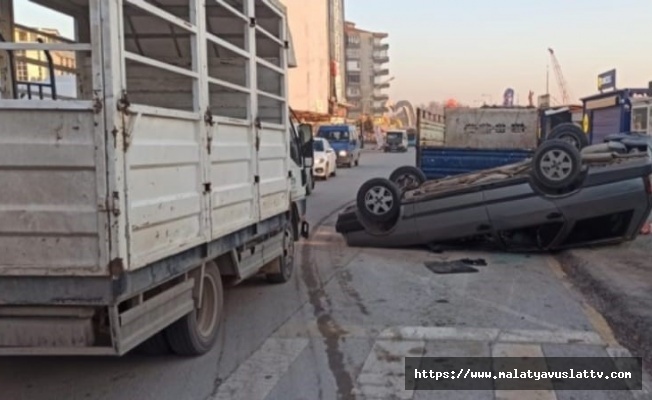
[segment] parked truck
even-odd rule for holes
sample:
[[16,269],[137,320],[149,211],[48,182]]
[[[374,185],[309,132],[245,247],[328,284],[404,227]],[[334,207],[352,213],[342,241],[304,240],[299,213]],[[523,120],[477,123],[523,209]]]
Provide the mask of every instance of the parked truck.
[[491,107],[465,108],[446,108],[444,115],[432,113],[422,109],[417,109],[417,139],[416,166],[422,170],[428,180],[496,167],[521,161],[530,156],[537,145],[538,119],[537,109],[522,107]]
[[[0,43],[0,69],[3,73],[0,106],[0,253],[0,355],[122,355],[139,346],[156,351],[170,350],[179,355],[200,355],[210,350],[216,340],[223,311],[223,283],[235,284],[260,273],[272,283],[284,283],[292,277],[294,242],[309,234],[305,216],[307,174],[312,166],[312,134],[310,125],[297,125],[291,120],[287,98],[287,69],[293,62],[284,7],[275,0],[150,2],[142,0],[33,1],[74,18],[77,35],[75,42]],[[31,98],[21,97],[18,88],[27,84],[16,75],[16,65],[27,61],[21,49],[47,52],[74,51],[78,85],[76,99],[58,98],[53,87]],[[5,40],[13,39],[13,13],[23,2],[2,1],[0,32]]]

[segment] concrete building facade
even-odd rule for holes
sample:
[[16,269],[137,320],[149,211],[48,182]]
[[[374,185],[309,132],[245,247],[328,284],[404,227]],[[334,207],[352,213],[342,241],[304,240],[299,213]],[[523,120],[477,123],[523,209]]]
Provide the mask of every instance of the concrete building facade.
[[358,118],[365,115],[376,117],[382,116],[386,109],[385,105],[388,99],[386,92],[390,81],[388,64],[389,60],[388,50],[389,46],[385,41],[389,34],[385,33],[367,31],[356,27],[355,23],[346,21],[345,26],[346,48],[346,81],[348,102],[352,105],[347,116],[351,118]]
[[293,42],[297,66],[288,71],[290,107],[302,117],[310,119],[326,118],[329,114],[329,102],[331,95],[330,64],[330,47],[329,0],[281,0],[287,8],[287,15]]

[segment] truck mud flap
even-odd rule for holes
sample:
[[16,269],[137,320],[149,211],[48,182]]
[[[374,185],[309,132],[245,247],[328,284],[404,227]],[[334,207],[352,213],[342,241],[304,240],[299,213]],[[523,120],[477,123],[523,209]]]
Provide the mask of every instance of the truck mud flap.
[[302,221],[301,226],[301,236],[306,239],[310,238],[309,237],[310,232],[309,225],[307,221]]

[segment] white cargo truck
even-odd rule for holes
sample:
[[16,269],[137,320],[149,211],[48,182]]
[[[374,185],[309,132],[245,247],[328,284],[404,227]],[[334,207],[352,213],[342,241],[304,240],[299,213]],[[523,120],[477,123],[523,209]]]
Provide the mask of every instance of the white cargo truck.
[[[287,98],[287,69],[294,62],[284,7],[274,0],[37,0],[33,1],[74,18],[76,41],[53,40],[13,43],[14,8],[23,2],[0,0],[0,91],[0,355],[121,355],[137,347],[186,355],[204,354],[215,344],[223,308],[223,282],[233,284],[262,273],[273,283],[284,283],[292,277],[294,243],[309,232],[304,218],[307,172],[312,166],[312,127],[292,123]],[[77,96],[58,97],[56,87],[27,91],[37,95],[23,97],[28,81],[18,73],[26,63],[76,74]],[[61,52],[75,52],[75,65],[56,65]],[[47,58],[31,59],[34,52],[43,52]]]

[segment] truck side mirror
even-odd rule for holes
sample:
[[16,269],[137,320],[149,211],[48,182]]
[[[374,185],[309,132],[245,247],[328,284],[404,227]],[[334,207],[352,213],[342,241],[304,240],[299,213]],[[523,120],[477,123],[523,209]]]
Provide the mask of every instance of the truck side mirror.
[[313,141],[312,126],[308,124],[300,124],[298,128],[301,144],[302,151],[301,151],[304,162],[306,167],[312,167],[314,162],[314,154]]
[[310,124],[300,124],[298,128],[300,138],[302,145],[312,141],[313,138],[312,127]]

